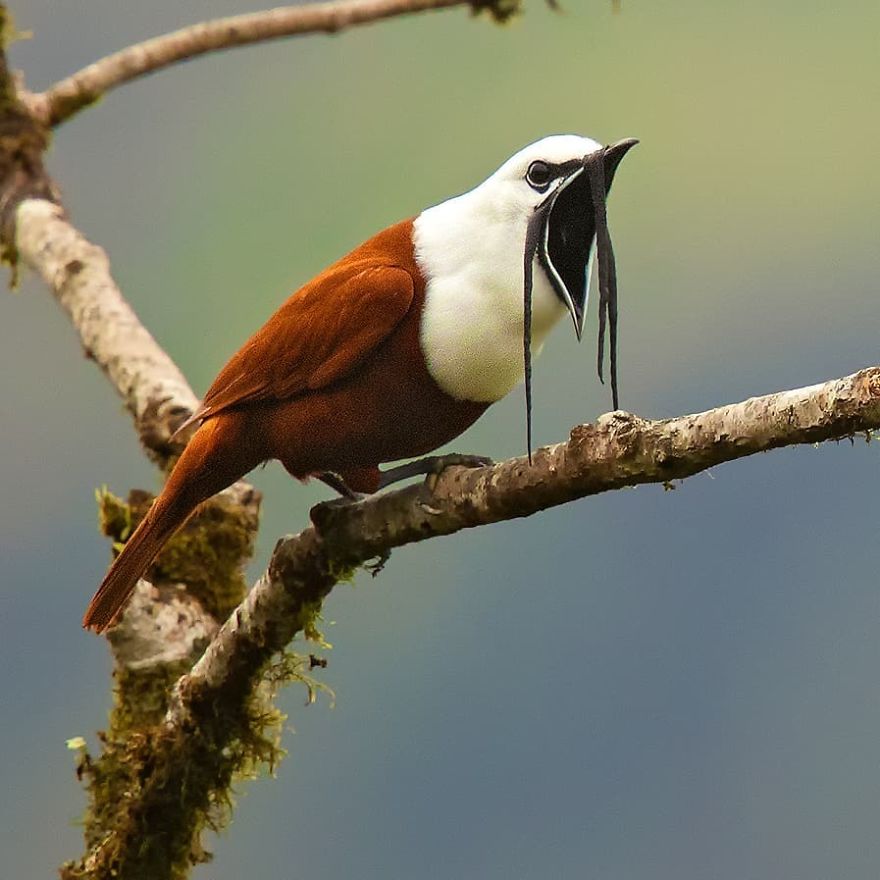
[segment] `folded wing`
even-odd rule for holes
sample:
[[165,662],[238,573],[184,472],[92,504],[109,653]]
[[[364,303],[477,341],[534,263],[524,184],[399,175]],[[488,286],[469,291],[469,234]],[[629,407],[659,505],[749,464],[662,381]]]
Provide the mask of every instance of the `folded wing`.
[[307,391],[322,388],[345,377],[373,354],[409,311],[415,294],[413,280],[407,269],[363,260],[330,269],[291,296],[266,323],[228,362],[209,389],[201,406],[179,430],[196,421],[204,421],[225,410],[252,402],[287,399]]

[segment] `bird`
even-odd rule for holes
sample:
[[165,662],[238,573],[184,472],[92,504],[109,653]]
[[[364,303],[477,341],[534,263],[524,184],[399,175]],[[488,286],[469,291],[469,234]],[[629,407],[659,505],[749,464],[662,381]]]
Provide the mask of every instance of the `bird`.
[[[100,633],[116,622],[133,590],[167,541],[205,501],[268,460],[277,459],[294,478],[318,478],[347,498],[359,498],[407,477],[438,472],[451,464],[477,466],[491,462],[483,456],[426,455],[456,438],[525,378],[527,447],[531,461],[531,364],[554,325],[568,312],[579,340],[583,331],[594,258],[598,260],[599,294],[598,373],[603,379],[604,339],[608,330],[613,406],[618,407],[616,347],[617,319],[616,267],[607,224],[606,198],[620,160],[638,141],[628,138],[606,146],[586,136],[564,134],[545,137],[519,150],[478,186],[386,228],[319,273],[289,297],[224,366],[194,413],[178,429],[178,433],[196,427],[159,495],[111,565],[81,621],[84,627]],[[383,470],[378,465],[416,458],[410,462]]]

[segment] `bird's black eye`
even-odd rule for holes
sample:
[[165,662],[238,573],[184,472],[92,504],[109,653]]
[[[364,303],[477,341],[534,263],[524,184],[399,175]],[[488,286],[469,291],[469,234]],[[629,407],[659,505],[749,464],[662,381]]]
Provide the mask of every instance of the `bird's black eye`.
[[526,174],[526,180],[533,188],[539,191],[546,190],[553,176],[551,167],[545,162],[539,160],[531,163]]

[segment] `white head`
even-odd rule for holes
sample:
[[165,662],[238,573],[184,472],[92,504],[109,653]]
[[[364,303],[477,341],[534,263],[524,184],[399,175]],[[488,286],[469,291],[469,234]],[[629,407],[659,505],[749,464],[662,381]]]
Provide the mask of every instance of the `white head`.
[[[536,355],[550,329],[567,310],[580,337],[585,315],[592,248],[599,232],[600,278],[608,273],[610,249],[605,222],[605,198],[620,159],[636,141],[630,139],[605,147],[588,137],[555,134],[523,148],[476,188],[423,212],[415,223],[416,254],[428,282],[422,328],[422,346],[431,372],[443,389],[457,397],[475,400],[498,400],[528,372],[528,353],[524,362],[524,341]],[[608,307],[612,332],[616,324],[615,297],[603,295],[601,304]],[[610,264],[613,290],[613,256]]]
[[[500,220],[504,218],[524,220],[545,200],[548,192],[548,185],[535,186],[529,178],[529,170],[536,162],[551,167],[574,162],[582,165],[584,157],[603,149],[602,145],[590,138],[572,134],[548,136],[526,146],[507,160],[492,174],[468,194],[484,200],[484,210],[489,214],[496,214]],[[561,182],[562,177],[556,177],[548,183],[550,188],[556,188]]]

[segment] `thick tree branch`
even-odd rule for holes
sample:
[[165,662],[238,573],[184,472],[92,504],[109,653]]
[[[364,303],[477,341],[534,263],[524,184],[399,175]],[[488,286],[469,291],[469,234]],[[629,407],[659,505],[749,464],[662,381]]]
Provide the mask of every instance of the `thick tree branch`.
[[287,37],[312,33],[337,33],[348,28],[398,16],[465,5],[475,10],[484,8],[501,21],[518,9],[518,0],[333,0],[328,2],[277,8],[200,23],[136,44],[97,61],[54,85],[45,92],[27,96],[31,112],[47,125],[55,126],[68,119],[112,89],[134,79],[209,52]]
[[531,467],[523,456],[481,469],[450,468],[437,479],[352,504],[322,504],[312,510],[315,525],[279,543],[268,568],[236,612],[228,620],[190,674],[179,681],[166,722],[174,726],[191,717],[190,705],[224,689],[231,681],[249,677],[290,641],[342,574],[372,558],[385,556],[392,548],[473,527],[521,517],[583,497],[642,483],[667,483],[735,459],[780,447],[843,438],[880,428],[880,367],[873,367],[846,377],[804,388],[759,397],[696,414],[660,421],[645,420],[622,411],[606,414],[594,425],[579,425],[572,430],[569,441],[537,450]]
[[[539,449],[531,467],[523,457],[478,470],[451,468],[434,480],[352,504],[322,504],[312,510],[314,525],[278,544],[267,571],[219,631],[197,664],[176,683],[165,719],[145,742],[132,744],[124,761],[136,767],[148,764],[150,773],[140,774],[138,791],[130,791],[115,834],[93,850],[84,863],[95,877],[137,875],[148,863],[156,841],[144,839],[141,818],[174,809],[173,839],[162,844],[179,850],[188,846],[200,817],[210,813],[216,798],[218,772],[224,782],[231,772],[225,764],[217,767],[218,755],[241,752],[243,739],[254,718],[253,700],[267,668],[298,631],[309,632],[323,600],[337,581],[348,576],[354,567],[374,557],[386,558],[391,548],[472,527],[528,515],[577,498],[647,482],[667,483],[728,461],[778,447],[846,437],[880,427],[880,366],[819,385],[760,397],[697,414],[653,422],[620,411],[602,416],[595,425],[577,425],[567,442]],[[187,793],[186,803],[177,801],[179,791]]]
[[[170,685],[193,664],[231,607],[242,598],[246,588],[241,569],[251,552],[259,513],[259,494],[243,481],[233,485],[186,527],[178,555],[207,582],[200,599],[180,589],[180,579],[193,586],[185,573],[153,585],[142,580],[126,616],[110,637],[116,663],[114,707],[101,758],[87,760],[82,769],[90,787],[91,801],[85,824],[88,852],[83,862],[67,864],[62,870],[63,878],[115,876],[120,857],[106,846],[117,819],[117,807],[137,773],[137,766],[117,759],[131,741],[147,750],[152,746],[142,732],[162,719]],[[146,450],[161,467],[167,468],[182,443],[169,437],[198,401],[178,368],[142,325],[115,284],[105,252],[85,239],[67,220],[60,205],[43,199],[25,198],[14,212],[14,245],[19,257],[43,278],[69,316],[89,356],[97,362],[124,399]],[[190,826],[181,830],[181,844],[174,852],[163,846],[149,848],[149,858],[141,863],[144,873],[129,876],[169,877],[170,865],[187,865],[200,858],[198,817],[205,817],[205,808],[189,810]],[[142,836],[153,831],[160,842],[164,837],[148,819],[129,825]],[[133,844],[131,852],[143,852],[141,844]]]

